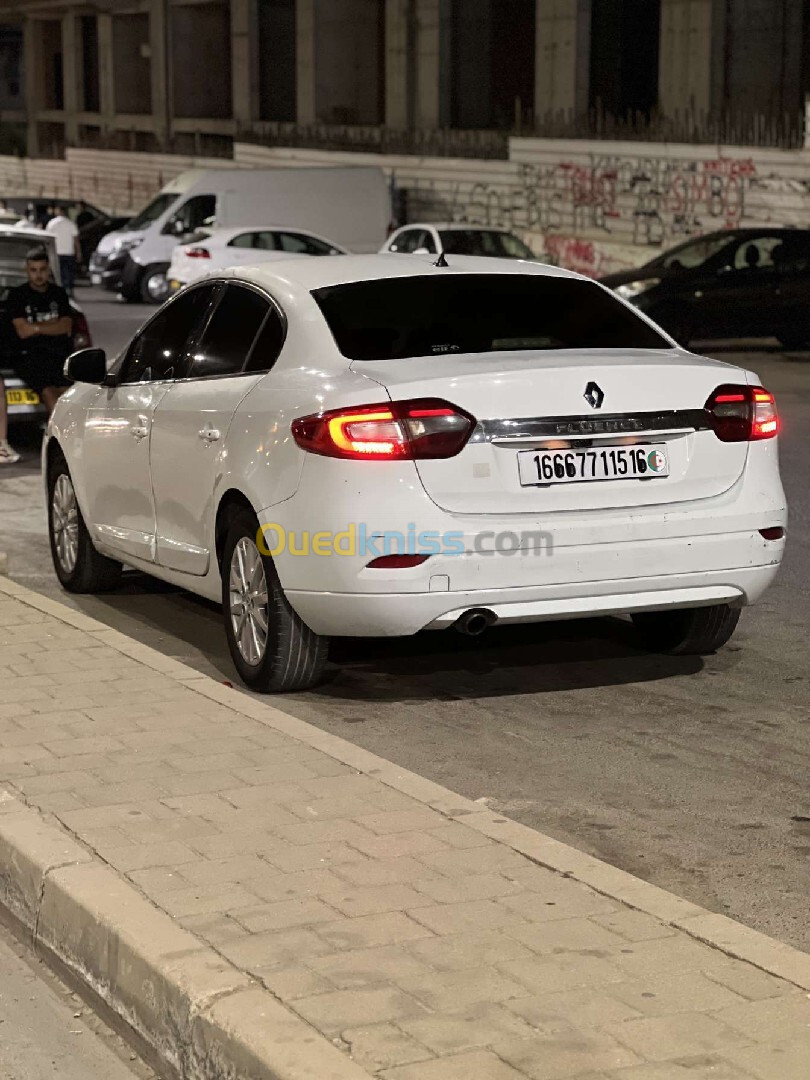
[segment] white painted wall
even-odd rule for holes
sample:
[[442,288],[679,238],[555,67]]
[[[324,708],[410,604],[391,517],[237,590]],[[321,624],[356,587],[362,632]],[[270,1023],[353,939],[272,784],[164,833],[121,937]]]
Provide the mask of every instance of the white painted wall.
[[[566,140],[512,139],[508,162],[268,148],[236,143],[233,162],[244,167],[347,164],[380,164],[395,184],[408,190],[410,220],[466,220],[512,228],[527,239],[538,253],[546,253],[561,264],[594,275],[640,263],[689,236],[737,225],[783,224],[810,227],[810,149],[801,151]],[[0,157],[0,193],[82,197],[107,209],[123,212],[141,207],[161,185],[186,168],[233,165],[223,160],[101,151],[68,150],[65,162]]]

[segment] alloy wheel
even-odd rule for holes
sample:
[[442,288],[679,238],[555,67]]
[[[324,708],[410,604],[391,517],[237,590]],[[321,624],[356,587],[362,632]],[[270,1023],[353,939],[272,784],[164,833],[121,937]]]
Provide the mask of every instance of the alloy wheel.
[[255,544],[247,537],[242,537],[235,546],[231,559],[229,585],[229,603],[232,628],[235,642],[242,657],[247,663],[256,666],[263,660],[267,646],[269,615],[268,590],[263,561]]
[[52,499],[52,526],[55,551],[61,567],[66,574],[72,574],[77,564],[79,538],[78,509],[75,493],[70,477],[65,473],[60,473],[55,482]]

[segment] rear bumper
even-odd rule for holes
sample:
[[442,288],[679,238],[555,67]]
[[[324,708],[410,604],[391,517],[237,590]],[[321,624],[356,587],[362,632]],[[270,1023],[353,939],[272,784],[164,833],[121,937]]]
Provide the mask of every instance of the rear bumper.
[[[614,545],[595,545],[586,549],[564,549],[549,560],[548,582],[522,586],[454,589],[447,558],[430,570],[425,591],[396,591],[392,581],[381,581],[379,593],[318,592],[306,590],[287,591],[288,599],[307,624],[318,633],[331,636],[399,636],[448,627],[470,608],[485,608],[505,623],[548,621],[594,616],[725,604],[744,606],[757,602],[776,576],[784,549],[784,541],[767,542],[757,533],[723,537],[699,538],[679,544],[681,555],[674,566],[671,542],[619,545],[625,550],[617,552]],[[502,555],[478,560],[477,576],[483,586],[488,578],[500,579],[502,567],[486,568],[491,563],[507,561]],[[509,558],[512,566],[543,555]],[[432,560],[416,570],[424,570]],[[657,573],[648,572],[656,564]]]

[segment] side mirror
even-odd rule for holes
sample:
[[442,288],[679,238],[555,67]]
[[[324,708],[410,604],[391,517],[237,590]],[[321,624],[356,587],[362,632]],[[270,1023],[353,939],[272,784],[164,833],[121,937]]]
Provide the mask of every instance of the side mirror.
[[106,353],[102,348],[86,348],[73,353],[69,357],[65,366],[65,374],[71,381],[76,382],[101,385],[107,376]]

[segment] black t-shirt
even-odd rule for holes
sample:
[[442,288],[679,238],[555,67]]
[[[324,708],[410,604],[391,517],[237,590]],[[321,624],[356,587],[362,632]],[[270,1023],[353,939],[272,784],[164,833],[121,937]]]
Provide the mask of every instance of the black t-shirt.
[[[57,285],[49,284],[44,292],[39,292],[26,283],[10,290],[8,294],[8,316],[11,321],[21,318],[32,324],[42,324],[54,321],[66,316],[71,317],[73,313],[66,291]],[[20,342],[22,349],[33,358],[64,359],[71,350],[71,335],[35,335]]]

